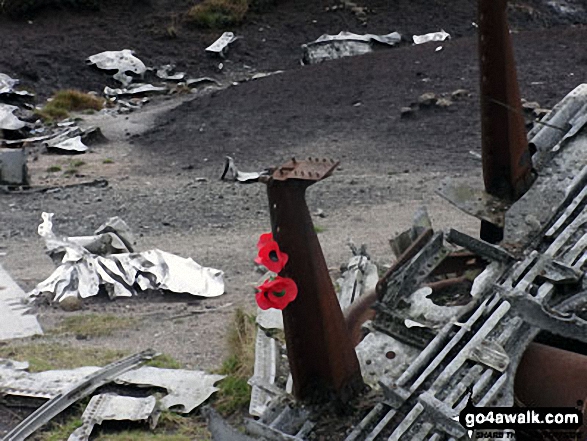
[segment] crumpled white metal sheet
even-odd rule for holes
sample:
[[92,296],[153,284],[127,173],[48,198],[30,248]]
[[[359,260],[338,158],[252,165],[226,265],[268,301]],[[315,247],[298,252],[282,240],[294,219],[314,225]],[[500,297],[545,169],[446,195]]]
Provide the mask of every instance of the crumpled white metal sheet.
[[14,113],[18,108],[18,107],[12,105],[4,104],[0,103],[0,129],[9,130],[18,130],[25,127],[26,123],[18,118]]
[[24,96],[35,96],[31,93],[26,91],[15,90],[14,87],[19,83],[19,79],[14,79],[4,73],[0,73],[0,95],[5,94],[10,94]]
[[[52,295],[52,301],[59,302],[71,298],[85,298],[97,295],[101,286],[105,288],[111,298],[132,296],[136,294],[135,283],[143,291],[150,289],[184,293],[205,297],[214,297],[224,294],[223,271],[201,266],[190,258],[184,258],[156,249],[138,253],[125,253],[102,255],[94,254],[80,244],[80,238],[57,238],[52,231],[52,213],[43,213],[43,222],[39,227],[39,234],[45,239],[47,248],[52,256],[57,258],[59,266],[46,280],[38,284],[29,295],[36,296],[46,293]],[[117,231],[112,228],[109,234]]]
[[451,38],[450,34],[442,30],[441,31],[422,35],[414,35],[413,40],[414,44],[421,44],[429,42],[439,42],[444,41]]
[[150,387],[154,386],[166,389],[169,393],[160,400],[161,408],[172,410],[181,413],[189,413],[209,398],[218,388],[213,385],[226,377],[222,375],[209,374],[203,371],[179,369],[165,369],[147,366],[144,366],[139,368],[125,373],[118,377],[115,382],[121,384],[129,384]]
[[28,313],[28,309],[25,303],[27,298],[25,293],[14,281],[0,264],[0,340],[4,340],[27,337],[37,334],[44,334],[35,316]]
[[140,59],[134,56],[133,51],[128,49],[124,49],[120,51],[106,51],[90,56],[87,60],[88,64],[94,65],[100,69],[109,70],[117,70],[118,72],[113,77],[127,87],[133,80],[132,76],[127,75],[126,72],[131,72],[142,76],[146,71],[146,67]]
[[69,436],[68,441],[87,441],[89,438],[95,425],[101,425],[103,421],[147,421],[152,429],[156,426],[159,415],[156,398],[151,396],[145,398],[124,396],[109,393],[93,396],[81,418],[84,423]]

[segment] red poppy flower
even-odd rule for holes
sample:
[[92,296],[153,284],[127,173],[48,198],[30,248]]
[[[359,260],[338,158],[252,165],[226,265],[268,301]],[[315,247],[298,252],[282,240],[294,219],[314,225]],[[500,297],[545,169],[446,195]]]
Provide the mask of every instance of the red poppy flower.
[[261,235],[257,244],[257,248],[260,250],[262,248],[267,244],[273,240],[272,232],[267,233],[261,234]]
[[259,252],[255,260],[256,263],[264,266],[269,270],[276,273],[280,272],[286,264],[288,260],[288,255],[280,251],[278,244],[273,239],[271,233],[262,234],[258,243]]
[[278,276],[264,282],[261,286],[257,287],[256,300],[259,307],[264,310],[271,308],[283,310],[287,305],[297,297],[298,290],[295,282],[290,278],[286,278]]

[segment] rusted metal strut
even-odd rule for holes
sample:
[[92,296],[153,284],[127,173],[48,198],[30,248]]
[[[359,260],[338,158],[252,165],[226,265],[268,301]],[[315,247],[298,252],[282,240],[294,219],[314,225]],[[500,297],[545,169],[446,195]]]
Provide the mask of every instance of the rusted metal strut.
[[[492,195],[513,202],[523,195],[529,188],[533,180],[531,155],[528,147],[515,64],[512,42],[507,21],[507,0],[479,0],[478,5],[480,76],[483,175],[485,190]],[[494,243],[501,241],[502,230],[484,221],[482,225],[481,238]]]
[[330,160],[313,158],[303,161],[293,160],[275,170],[271,176],[266,179],[273,235],[281,250],[289,255],[289,261],[279,275],[292,278],[298,286],[298,297],[283,310],[283,318],[289,364],[293,379],[293,391],[296,398],[311,401],[327,401],[333,398],[345,400],[363,387],[363,383],[359,363],[337,299],[305,199],[305,193],[308,186],[330,175],[338,163]]

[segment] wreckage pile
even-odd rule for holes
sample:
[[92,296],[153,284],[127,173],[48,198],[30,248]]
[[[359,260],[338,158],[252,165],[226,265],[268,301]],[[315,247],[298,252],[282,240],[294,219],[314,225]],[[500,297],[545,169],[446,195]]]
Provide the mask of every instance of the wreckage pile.
[[[104,139],[98,127],[80,128],[74,120],[68,119],[52,125],[45,125],[35,112],[39,110],[30,101],[35,95],[26,91],[16,89],[19,81],[0,72],[0,136],[0,163],[0,185],[15,186],[29,186],[29,178],[26,165],[26,147],[30,148],[41,147],[49,153],[64,154],[80,154],[88,151],[89,146],[100,142]],[[102,111],[117,114],[128,113],[140,108],[149,101],[148,94],[169,94],[183,89],[191,91],[201,86],[220,85],[216,80],[207,77],[199,78],[188,78],[185,72],[175,72],[175,66],[170,64],[150,69],[128,49],[119,51],[107,51],[90,56],[87,60],[88,64],[102,70],[115,72],[112,78],[121,84],[121,88],[105,87],[103,91],[106,105]],[[141,80],[148,78],[151,82],[137,82],[137,78]]]
[[[392,242],[397,260],[378,283],[377,270],[364,251],[356,250],[340,282],[339,301],[343,309],[352,309],[351,302],[361,303],[361,297],[377,286],[381,294],[375,306],[376,317],[365,325],[366,335],[356,348],[365,382],[382,393],[383,399],[374,403],[365,417],[357,416],[345,433],[334,438],[349,441],[369,440],[432,441],[470,439],[471,433],[459,423],[459,414],[468,404],[480,407],[525,405],[524,391],[514,390],[514,382],[531,383],[531,378],[516,377],[524,352],[537,337],[549,335],[564,339],[570,347],[587,343],[587,202],[587,85],[583,84],[566,96],[529,134],[529,142],[536,150],[533,159],[538,177],[528,192],[519,201],[501,208],[494,206],[491,217],[506,226],[502,245],[494,245],[454,230],[434,232],[424,213],[420,213],[413,227]],[[324,407],[303,406],[287,397],[292,389],[283,344],[274,337],[275,329],[284,329],[280,311],[259,312],[255,372],[249,383],[253,386],[249,413],[259,418],[245,420],[248,437],[232,433],[233,438],[226,438],[226,423],[212,417],[210,428],[216,439],[235,439],[302,440],[319,438]],[[572,407],[587,394],[584,378],[577,378],[576,397],[561,396],[555,405]],[[235,180],[249,182],[253,175],[238,172],[230,160],[226,168]],[[482,218],[486,215],[461,201],[456,202]],[[513,431],[505,431],[504,438],[515,439]],[[442,187],[441,194],[453,194]]]

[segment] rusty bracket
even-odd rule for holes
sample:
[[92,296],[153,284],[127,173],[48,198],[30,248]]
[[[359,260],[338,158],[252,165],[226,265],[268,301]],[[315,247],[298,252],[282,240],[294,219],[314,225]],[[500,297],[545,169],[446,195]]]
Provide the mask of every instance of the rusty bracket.
[[295,179],[316,182],[321,180],[331,175],[335,168],[339,165],[340,161],[335,161],[331,159],[322,158],[308,157],[307,160],[297,160],[294,156],[291,160],[274,170],[271,179],[278,181],[285,181],[289,179]]

